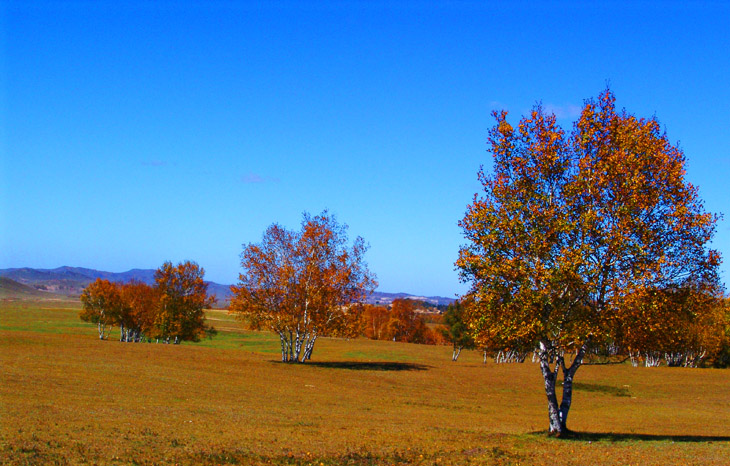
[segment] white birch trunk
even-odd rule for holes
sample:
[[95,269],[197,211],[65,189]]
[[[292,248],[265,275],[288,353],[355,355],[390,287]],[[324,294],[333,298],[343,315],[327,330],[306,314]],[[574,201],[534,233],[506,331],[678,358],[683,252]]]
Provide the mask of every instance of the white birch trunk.
[[660,366],[661,362],[661,354],[657,352],[651,352],[647,351],[645,354],[645,367],[656,367]]
[[[552,355],[556,350],[547,342],[540,342],[540,367],[544,378],[546,394],[548,403],[549,429],[550,434],[560,436],[568,433],[567,422],[568,415],[572,402],[573,379],[582,362],[590,342],[590,337],[580,348],[570,367],[566,368],[563,354]],[[560,405],[558,405],[556,390],[557,377],[561,367],[563,374],[563,392]],[[555,369],[550,369],[550,361],[555,358]]]
[[556,382],[558,371],[558,364],[554,371],[550,368],[550,347],[544,342],[540,342],[540,366],[543,376],[546,395],[548,403],[549,427],[550,434],[555,434],[559,435],[562,431],[562,426],[560,420],[560,416],[556,393]]
[[319,336],[315,334],[310,337],[310,338],[307,342],[305,347],[305,351],[303,360],[306,361],[310,360],[316,340]]

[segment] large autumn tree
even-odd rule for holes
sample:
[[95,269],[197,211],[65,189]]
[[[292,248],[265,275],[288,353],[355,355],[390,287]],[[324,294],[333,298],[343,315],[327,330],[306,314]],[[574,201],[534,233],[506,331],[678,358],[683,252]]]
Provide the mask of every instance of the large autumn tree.
[[[505,347],[528,343],[537,348],[547,397],[550,433],[558,435],[566,433],[574,378],[590,346],[618,340],[627,333],[622,326],[627,311],[641,309],[635,302],[639,295],[644,303],[661,294],[654,291],[681,288],[692,282],[716,287],[719,254],[708,248],[717,218],[705,212],[695,186],[685,180],[685,157],[681,150],[669,142],[656,119],[644,119],[616,109],[614,94],[608,89],[595,100],[586,101],[579,119],[568,134],[539,105],[514,128],[507,120],[507,112],[494,112],[496,123],[489,133],[490,151],[493,157],[491,172],[479,170],[483,193],[476,196],[460,223],[468,243],[461,248],[457,263],[463,280],[471,284],[469,322],[477,340],[497,341]],[[562,399],[559,403],[555,389],[561,372],[563,377]],[[631,325],[647,325],[645,320],[634,318]],[[664,306],[665,312],[673,312],[672,306]]]
[[376,287],[375,279],[368,269],[364,257],[367,247],[363,239],[358,236],[350,246],[347,234],[347,226],[339,223],[328,211],[315,216],[304,213],[300,231],[292,231],[273,223],[265,232],[261,243],[245,245],[241,257],[242,272],[237,286],[230,287],[233,294],[229,310],[247,320],[253,329],[266,328],[278,334],[281,342],[282,362],[301,362],[310,359],[317,337],[331,335],[351,335],[359,329],[361,307],[355,304],[362,302]]

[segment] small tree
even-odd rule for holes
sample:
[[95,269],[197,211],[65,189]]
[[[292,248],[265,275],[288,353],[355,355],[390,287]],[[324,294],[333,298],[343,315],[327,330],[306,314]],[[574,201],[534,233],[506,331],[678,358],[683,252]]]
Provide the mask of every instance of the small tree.
[[474,341],[471,335],[464,319],[464,305],[459,301],[455,301],[449,305],[443,316],[443,321],[444,327],[440,330],[445,339],[451,343],[453,348],[452,355],[452,361],[457,361],[460,354],[463,349],[473,349],[475,346]]
[[154,325],[157,312],[159,309],[160,298],[156,289],[144,283],[134,280],[121,286],[120,290],[124,305],[120,320],[120,340],[128,342],[139,342],[144,335],[149,336],[154,333]]
[[626,348],[633,364],[637,366],[642,358],[645,366],[658,366],[663,360],[669,366],[698,367],[706,357],[712,359],[720,352],[726,323],[722,307],[722,296],[718,295],[715,285],[688,282],[681,285],[660,289],[650,289],[631,297],[620,311],[622,316],[617,342]]
[[[695,187],[684,180],[684,154],[669,143],[655,119],[643,120],[615,109],[613,94],[607,90],[595,101],[587,101],[570,137],[557,125],[554,115],[546,115],[539,105],[514,128],[507,121],[505,112],[494,112],[496,123],[489,135],[493,163],[491,176],[482,170],[478,174],[484,188],[483,197],[475,197],[460,224],[469,243],[461,249],[457,263],[463,280],[471,283],[470,295],[476,303],[469,323],[479,340],[484,333],[537,347],[547,397],[550,433],[560,435],[567,432],[567,417],[572,401],[573,379],[590,345],[616,339],[626,310],[641,308],[627,305],[637,296],[652,297],[646,290],[671,288],[689,280],[716,284],[719,254],[706,248],[713,235],[716,216],[705,213]],[[563,371],[563,396],[559,404],[556,393],[556,381]],[[643,325],[642,319],[634,319],[637,325]]]
[[361,319],[362,331],[365,337],[374,340],[382,340],[387,339],[387,335],[386,335],[389,316],[389,311],[386,306],[365,304]]
[[83,307],[79,317],[85,321],[97,324],[99,339],[105,339],[110,331],[112,326],[118,323],[119,319],[124,307],[118,284],[102,279],[98,279],[86,287],[82,292],[80,297]]
[[395,341],[413,343],[426,343],[428,338],[429,330],[423,318],[416,313],[416,303],[408,299],[395,299],[391,304],[389,319],[387,326],[387,331],[388,339]]
[[300,232],[290,231],[276,224],[270,226],[265,232],[261,243],[245,245],[241,257],[242,272],[237,286],[231,286],[233,295],[229,308],[231,312],[247,320],[253,329],[267,328],[280,336],[283,362],[302,362],[310,359],[317,338],[323,335],[349,335],[354,333],[360,319],[359,306],[353,306],[371,293],[376,283],[363,258],[367,248],[363,239],[358,237],[350,247],[347,235],[347,226],[339,224],[333,216],[326,211],[313,218],[305,212]]
[[723,330],[720,336],[718,347],[716,353],[712,358],[712,365],[715,367],[720,367],[725,368],[730,367],[730,297],[727,296],[718,300],[718,304],[716,310],[717,314],[721,315],[720,319],[723,323]]
[[208,296],[207,291],[208,284],[204,282],[204,270],[195,263],[187,260],[174,267],[171,262],[165,262],[155,273],[155,287],[159,297],[158,309],[154,321],[154,327],[155,337],[177,344],[183,341],[199,341],[201,337],[211,335],[216,331],[205,323],[205,309],[210,309],[215,300],[215,296]]

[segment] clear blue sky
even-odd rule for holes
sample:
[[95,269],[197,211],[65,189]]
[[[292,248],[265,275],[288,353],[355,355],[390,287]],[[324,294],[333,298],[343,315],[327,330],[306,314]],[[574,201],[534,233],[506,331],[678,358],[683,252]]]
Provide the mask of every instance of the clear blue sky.
[[275,222],[297,229],[304,210],[316,214],[327,207],[372,245],[367,257],[383,291],[450,296],[465,290],[452,266],[463,238],[457,224],[479,186],[476,176],[480,164],[490,165],[485,143],[492,109],[507,108],[515,120],[540,99],[569,127],[584,99],[597,95],[609,82],[619,105],[640,116],[656,116],[688,156],[688,180],[697,185],[709,211],[725,214],[714,243],[724,256],[723,279],[729,281],[730,236],[730,2],[659,1],[655,2],[304,1],[256,2],[210,1],[8,1],[2,2],[0,81],[0,195],[0,268],[79,266],[115,271],[157,267],[164,261],[195,260],[207,270],[206,278],[226,284],[237,280],[241,244],[259,241],[265,228]]

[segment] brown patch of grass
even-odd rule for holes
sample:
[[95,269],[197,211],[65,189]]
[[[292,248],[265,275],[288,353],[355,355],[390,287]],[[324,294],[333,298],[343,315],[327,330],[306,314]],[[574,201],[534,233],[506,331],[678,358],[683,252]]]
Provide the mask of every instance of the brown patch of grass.
[[577,432],[571,439],[551,439],[541,432],[548,422],[540,372],[534,364],[481,365],[480,354],[465,351],[457,363],[450,362],[451,348],[365,340],[320,339],[309,364],[279,364],[277,338],[266,333],[247,332],[223,310],[210,313],[224,328],[216,339],[186,345],[134,344],[97,340],[94,327],[78,321],[77,310],[47,309],[44,302],[36,307],[15,305],[0,309],[0,464],[294,464],[298,465],[447,464],[657,464],[725,464],[730,456],[730,371],[674,368],[633,368],[627,365],[583,367],[578,371],[569,426]]

